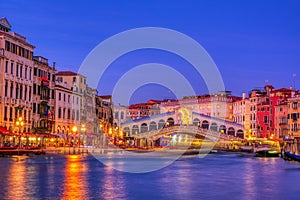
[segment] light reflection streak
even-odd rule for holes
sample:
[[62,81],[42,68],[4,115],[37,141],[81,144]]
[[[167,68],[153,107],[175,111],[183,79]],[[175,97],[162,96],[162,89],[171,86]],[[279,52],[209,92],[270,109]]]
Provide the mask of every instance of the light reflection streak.
[[7,191],[7,195],[8,197],[12,197],[15,199],[25,199],[26,193],[26,169],[24,162],[13,162],[9,169],[8,170],[8,178],[9,188]]
[[88,191],[87,186],[87,182],[85,176],[86,172],[88,171],[88,167],[85,161],[81,161],[81,156],[75,155],[71,155],[73,156],[68,156],[67,159],[65,170],[65,177],[63,189],[63,199],[87,199],[87,195]]
[[[116,173],[119,173],[111,166],[109,166],[104,168],[104,180],[103,182],[101,191],[103,191],[102,197],[104,200],[121,199],[125,198],[126,196],[126,192],[124,178],[122,175],[118,176],[116,176]],[[120,164],[122,165],[123,164],[119,163]]]
[[251,160],[248,160],[245,165],[245,175],[244,179],[245,183],[245,199],[249,198],[251,199],[255,199],[256,195],[255,194],[257,193],[256,189],[255,178],[256,172],[253,165],[252,166]]

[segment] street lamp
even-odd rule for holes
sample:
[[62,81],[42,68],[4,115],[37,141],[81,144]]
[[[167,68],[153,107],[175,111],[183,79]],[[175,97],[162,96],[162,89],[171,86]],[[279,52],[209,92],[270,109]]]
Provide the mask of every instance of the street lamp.
[[[73,135],[76,135],[77,131],[77,127],[75,126],[73,126],[72,129]],[[75,143],[76,139],[75,142],[74,140],[73,138],[74,143]],[[73,145],[74,145],[74,144],[73,144]]]
[[19,148],[21,144],[21,134],[20,136],[21,132],[21,127],[25,126],[24,125],[24,123],[22,117],[19,117],[17,121],[16,122],[16,126],[18,127],[19,137],[19,142],[18,140],[19,144]]

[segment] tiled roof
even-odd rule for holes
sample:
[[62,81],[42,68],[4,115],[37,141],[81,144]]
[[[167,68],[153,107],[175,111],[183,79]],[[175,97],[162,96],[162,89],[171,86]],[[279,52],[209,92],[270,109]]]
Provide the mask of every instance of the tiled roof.
[[105,99],[108,99],[112,97],[112,95],[99,95],[98,97]]
[[56,73],[56,75],[65,76],[74,76],[79,75],[77,73],[70,71],[60,71]]

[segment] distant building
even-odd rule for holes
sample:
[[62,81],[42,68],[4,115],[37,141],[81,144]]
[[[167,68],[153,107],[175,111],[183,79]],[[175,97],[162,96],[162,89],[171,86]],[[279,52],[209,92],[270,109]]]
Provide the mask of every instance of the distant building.
[[55,86],[55,108],[54,112],[55,120],[55,133],[58,134],[66,139],[67,139],[68,136],[73,134],[72,131],[73,126],[80,123],[80,116],[79,112],[80,108],[80,102],[79,100],[80,96],[73,94],[71,88],[67,86],[67,85],[60,82],[57,82]]
[[284,110],[286,110],[284,107],[286,104],[287,99],[291,97],[293,92],[296,92],[291,89],[283,88],[275,90],[273,86],[269,85],[266,85],[263,92],[258,96],[257,103],[257,112],[256,116],[257,116],[256,120],[257,124],[257,136],[264,138],[278,138],[287,133],[284,133],[286,128],[284,123],[285,119],[285,114]]
[[96,98],[96,115],[99,121],[99,125],[102,132],[107,133],[109,132],[109,128],[113,127],[113,107],[112,96],[110,95],[97,95]]
[[150,100],[145,103],[133,104],[128,107],[127,116],[131,119],[137,119],[147,117],[153,115],[159,114],[160,112],[159,106],[161,102],[162,101],[154,100]]
[[73,120],[70,123],[69,128],[73,129],[74,126],[78,130],[76,134],[80,135],[81,141],[83,145],[95,145],[99,138],[98,139],[99,130],[99,126],[96,114],[96,97],[97,93],[96,89],[91,88],[87,85],[86,81],[86,77],[80,74],[70,71],[60,71],[56,73],[56,81],[58,86],[63,87],[70,90],[71,94],[70,101],[71,101],[70,105],[64,105],[69,107],[65,109],[71,109],[71,115]]
[[291,137],[295,136],[300,137],[300,94],[295,95],[293,94],[291,98],[289,98],[287,103],[288,105],[288,118],[287,116],[288,124],[288,136],[292,136]]
[[250,99],[248,98],[246,98],[246,93],[243,93],[242,98],[243,99],[237,100],[234,102],[233,103],[233,114],[234,122],[238,123],[243,125],[245,129],[245,138],[252,137],[250,126],[251,122],[250,115]]
[[203,114],[209,116],[219,118],[224,120],[233,121],[233,103],[236,101],[241,99],[240,97],[232,96],[230,91],[225,91],[217,94],[211,95],[207,95],[193,96],[183,97],[182,99],[178,100],[170,100],[162,101],[160,105],[161,113],[178,110],[178,109],[183,108],[187,109],[191,111]]

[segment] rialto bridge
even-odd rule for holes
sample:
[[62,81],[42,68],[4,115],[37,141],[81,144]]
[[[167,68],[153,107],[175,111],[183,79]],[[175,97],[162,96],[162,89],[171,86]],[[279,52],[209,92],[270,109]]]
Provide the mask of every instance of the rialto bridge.
[[[168,112],[148,117],[135,120],[130,120],[125,122],[120,125],[124,133],[127,137],[131,137],[140,138],[149,135],[153,136],[157,135],[156,139],[161,136],[162,137],[164,136],[160,130],[166,129],[173,126],[179,126],[194,127],[195,132],[194,130],[193,134],[196,134],[197,131],[208,132],[220,133],[222,135],[240,138],[244,138],[244,128],[241,124],[235,123],[230,121],[208,116],[200,113],[192,112],[184,108],[177,111]],[[173,128],[174,133],[180,131]]]

